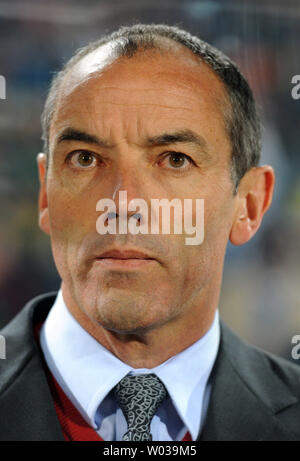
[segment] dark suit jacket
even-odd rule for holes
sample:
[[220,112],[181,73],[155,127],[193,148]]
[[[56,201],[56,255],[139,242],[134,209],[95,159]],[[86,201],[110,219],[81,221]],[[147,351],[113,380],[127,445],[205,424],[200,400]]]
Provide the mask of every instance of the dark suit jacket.
[[[225,324],[221,321],[221,340],[217,358],[212,373],[212,391],[205,424],[199,440],[223,441],[227,440],[236,441],[256,440],[275,441],[300,440],[300,367],[249,345],[236,336]],[[33,325],[44,320],[55,300],[56,293],[50,293],[33,298],[23,309],[0,333],[6,337],[6,359],[0,361],[0,441],[14,440],[49,441],[64,440],[61,428],[54,406],[43,364],[43,360],[33,335]]]

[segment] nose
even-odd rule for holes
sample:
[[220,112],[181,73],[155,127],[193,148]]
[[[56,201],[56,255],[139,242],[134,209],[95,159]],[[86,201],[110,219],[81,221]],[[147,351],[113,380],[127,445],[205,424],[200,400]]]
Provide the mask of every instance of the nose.
[[[116,209],[117,217],[125,219],[126,218],[134,217],[142,224],[144,212],[138,205],[140,199],[144,200],[148,207],[149,203],[149,199],[145,181],[141,173],[141,168],[137,165],[131,165],[118,168],[117,178],[112,197],[115,203]],[[130,201],[132,208],[130,208]]]

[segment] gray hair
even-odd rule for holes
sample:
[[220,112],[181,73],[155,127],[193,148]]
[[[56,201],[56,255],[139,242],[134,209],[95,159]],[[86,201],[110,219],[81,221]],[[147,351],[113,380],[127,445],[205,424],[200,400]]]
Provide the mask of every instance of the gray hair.
[[226,129],[232,145],[231,175],[236,191],[239,183],[244,174],[259,163],[261,148],[261,126],[254,99],[250,86],[233,61],[220,51],[201,39],[177,27],[160,24],[156,25],[137,24],[132,26],[124,27],[110,34],[79,49],[65,65],[62,70],[54,75],[45,104],[42,116],[42,138],[44,142],[44,152],[49,155],[49,134],[51,121],[54,113],[61,85],[66,75],[75,64],[85,56],[103,45],[111,42],[115,43],[114,53],[116,53],[116,57],[124,57],[131,58],[139,51],[155,49],[164,51],[161,45],[169,39],[184,46],[190,50],[211,68],[223,83],[225,88],[230,110],[223,111]]

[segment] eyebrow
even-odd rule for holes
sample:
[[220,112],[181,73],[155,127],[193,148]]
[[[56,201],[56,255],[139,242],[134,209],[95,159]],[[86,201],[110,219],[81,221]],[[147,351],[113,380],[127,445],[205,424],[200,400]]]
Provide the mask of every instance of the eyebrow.
[[57,145],[62,142],[67,141],[79,141],[91,144],[94,144],[100,147],[105,148],[109,148],[113,146],[95,135],[92,135],[82,131],[69,127],[63,130],[59,135],[56,142]]
[[203,137],[197,134],[189,129],[185,129],[171,133],[167,133],[160,135],[148,138],[148,144],[152,146],[162,146],[171,144],[176,143],[187,143],[194,144],[202,149],[206,153],[208,153],[208,147],[207,143]]
[[[208,145],[204,138],[196,133],[189,129],[185,129],[174,132],[165,133],[147,138],[146,145],[151,147],[164,146],[176,143],[186,143],[193,144],[200,148],[206,154],[208,154]],[[56,142],[57,145],[62,142],[69,141],[79,141],[96,145],[102,148],[112,148],[113,145],[95,135],[90,134],[67,126],[59,135]]]

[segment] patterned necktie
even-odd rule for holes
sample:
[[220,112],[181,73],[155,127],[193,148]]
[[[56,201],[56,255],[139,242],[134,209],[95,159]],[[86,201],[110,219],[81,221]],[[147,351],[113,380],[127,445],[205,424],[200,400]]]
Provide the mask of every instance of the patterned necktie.
[[150,432],[150,425],[153,417],[158,408],[168,395],[167,391],[164,385],[155,374],[141,374],[139,375],[129,375],[124,377],[113,389],[114,395],[122,410],[127,421],[128,429],[121,440],[126,441],[152,441],[152,436]]

